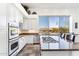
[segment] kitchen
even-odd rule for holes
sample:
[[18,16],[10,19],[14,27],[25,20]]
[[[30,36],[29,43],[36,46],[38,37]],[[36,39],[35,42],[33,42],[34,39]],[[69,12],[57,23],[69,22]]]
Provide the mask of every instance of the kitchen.
[[[0,35],[1,35],[0,38],[0,56],[33,56],[31,55],[36,56],[42,56],[46,55],[46,56],[50,55],[48,56],[54,55],[64,55],[62,54],[70,56],[76,55],[76,53],[79,53],[79,48],[78,46],[73,48],[72,45],[73,47],[73,43],[74,42],[70,41],[72,39],[69,39],[69,41],[66,40],[67,35],[75,35],[71,32],[74,32],[76,36],[75,39],[76,45],[79,41],[78,38],[79,36],[78,31],[79,33],[78,28],[78,13],[79,7],[74,7],[78,5],[76,4],[66,4],[66,6],[63,4],[44,4],[40,3],[36,4],[32,3],[34,4],[28,3],[14,3],[16,4],[11,3],[8,3],[4,4],[0,4],[0,20],[1,18],[0,25],[0,32],[1,30]],[[63,33],[61,33],[60,32],[57,28],[59,28],[61,30],[60,26],[61,27],[65,27],[64,26],[68,27],[68,30],[65,30],[64,32],[66,31],[69,33],[65,33],[65,36],[64,39],[62,35],[61,37],[59,36]],[[57,27],[56,30],[54,31],[52,31],[52,27],[55,27],[53,26]],[[66,23],[66,25],[61,26],[63,25],[60,23]],[[56,7],[53,6],[49,7],[51,5],[56,5]],[[60,21],[62,19],[65,21]],[[32,54],[34,53],[36,52],[36,54]],[[53,22],[51,20],[52,18]],[[67,20],[68,18],[68,22]],[[45,7],[46,6],[48,7]],[[73,9],[70,9],[71,8]],[[55,23],[57,24],[54,24]],[[63,32],[63,29],[62,31]],[[61,54],[60,53],[61,51]]]

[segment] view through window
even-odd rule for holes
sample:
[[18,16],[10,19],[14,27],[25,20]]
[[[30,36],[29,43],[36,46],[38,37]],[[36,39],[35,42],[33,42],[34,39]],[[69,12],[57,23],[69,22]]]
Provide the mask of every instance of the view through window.
[[40,16],[39,18],[40,32],[41,33],[45,33],[45,34],[50,32],[51,33],[62,33],[60,32],[65,33],[69,33],[69,16]]

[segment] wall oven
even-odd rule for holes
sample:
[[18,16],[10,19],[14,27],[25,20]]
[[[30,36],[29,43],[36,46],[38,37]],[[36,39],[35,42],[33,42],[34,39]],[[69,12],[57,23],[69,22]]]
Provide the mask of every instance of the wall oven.
[[9,55],[13,54],[15,52],[17,52],[15,51],[19,48],[19,44],[18,40],[19,38],[17,36],[17,38],[10,40],[9,41]]
[[15,54],[19,47],[19,27],[15,24],[17,23],[8,23],[8,52],[9,56],[10,56],[14,54]]
[[9,32],[9,39],[12,39],[18,36],[19,36],[18,33],[19,29],[20,28],[14,25],[10,25],[9,23],[9,30],[8,28]]

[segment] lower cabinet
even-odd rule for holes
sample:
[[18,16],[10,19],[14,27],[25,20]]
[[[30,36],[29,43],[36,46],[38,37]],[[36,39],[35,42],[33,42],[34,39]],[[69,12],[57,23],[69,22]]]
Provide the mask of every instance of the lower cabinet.
[[29,44],[33,44],[33,40],[35,36],[33,35],[27,35],[25,36],[24,36],[20,38],[19,39],[19,48],[17,52],[19,52],[25,45]]
[[19,50],[20,50],[25,46],[26,42],[24,38],[25,37],[21,37],[19,40]]
[[49,47],[48,43],[41,43],[41,49],[48,49]]
[[34,36],[32,35],[26,35],[25,37],[24,35],[24,39],[25,39],[27,44],[33,44],[33,40]]
[[28,35],[24,36],[20,38],[19,39],[19,50],[17,51],[19,51],[27,44],[33,44],[33,37],[35,36],[31,35]]
[[59,43],[49,43],[49,49],[59,49]]
[[59,49],[59,43],[41,43],[41,49]]

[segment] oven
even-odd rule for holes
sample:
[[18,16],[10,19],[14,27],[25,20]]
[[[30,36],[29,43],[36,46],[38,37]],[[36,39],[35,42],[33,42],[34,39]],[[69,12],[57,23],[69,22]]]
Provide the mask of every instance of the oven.
[[14,38],[20,35],[18,35],[19,31],[18,33],[19,30],[19,27],[13,24],[10,24],[9,22],[8,26],[9,36],[9,40]]
[[17,36],[17,38],[10,40],[9,41],[9,55],[11,55],[15,52],[17,52],[15,51],[19,48],[19,44],[18,40],[19,38]]
[[9,39],[12,39],[18,36],[18,28],[14,27],[9,27]]
[[8,53],[10,57],[12,55],[15,54],[19,47],[19,27],[15,24],[17,23],[11,22],[13,23],[8,23]]

